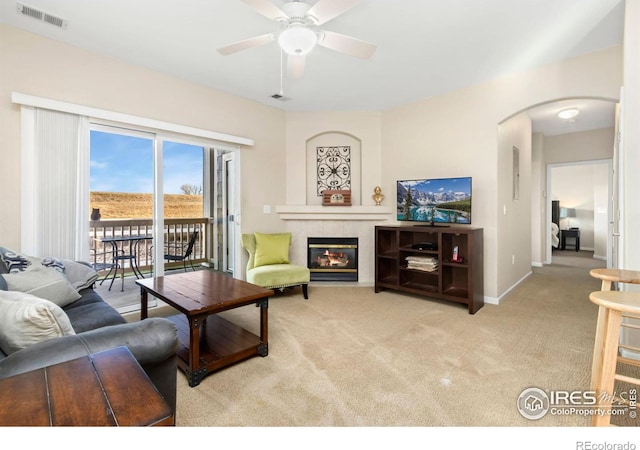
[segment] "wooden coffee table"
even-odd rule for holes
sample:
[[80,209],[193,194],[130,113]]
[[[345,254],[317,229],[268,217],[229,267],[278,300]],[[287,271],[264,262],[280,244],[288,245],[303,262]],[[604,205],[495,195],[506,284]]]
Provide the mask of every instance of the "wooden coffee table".
[[[268,297],[274,294],[273,291],[214,271],[203,270],[146,279],[136,280],[141,289],[141,320],[147,317],[148,294],[162,300],[182,313],[168,318],[177,325],[182,346],[178,351],[178,366],[186,373],[190,387],[197,386],[207,374],[254,356],[268,356]],[[215,314],[247,305],[255,305],[260,307],[260,335],[258,336]]]
[[0,380],[0,426],[137,426],[174,425],[174,413],[126,346],[112,349],[17,375]]

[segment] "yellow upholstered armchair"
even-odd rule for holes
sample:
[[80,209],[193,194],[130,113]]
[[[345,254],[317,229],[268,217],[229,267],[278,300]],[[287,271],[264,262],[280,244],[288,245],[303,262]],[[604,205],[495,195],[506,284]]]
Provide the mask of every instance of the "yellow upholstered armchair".
[[242,246],[250,254],[246,270],[246,277],[247,281],[265,288],[283,290],[288,287],[301,286],[304,298],[308,300],[308,284],[310,280],[310,273],[309,268],[289,263],[289,248],[291,240],[291,233],[262,234],[257,232],[253,234],[242,234]]

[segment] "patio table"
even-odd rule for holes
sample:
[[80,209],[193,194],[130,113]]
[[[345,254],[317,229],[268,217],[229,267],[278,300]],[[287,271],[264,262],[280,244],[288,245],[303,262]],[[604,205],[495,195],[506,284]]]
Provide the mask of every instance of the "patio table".
[[[139,242],[146,240],[152,240],[154,236],[148,235],[128,235],[126,236],[120,236],[102,237],[101,240],[104,243],[109,243],[112,248],[113,274],[109,288],[110,291],[116,277],[119,267],[122,271],[122,291],[124,291],[124,262],[128,260],[130,263],[130,267],[137,279],[145,278],[139,268],[137,260],[137,249]],[[126,248],[128,248],[128,253],[124,253]],[[106,280],[109,276],[110,272],[105,278]]]

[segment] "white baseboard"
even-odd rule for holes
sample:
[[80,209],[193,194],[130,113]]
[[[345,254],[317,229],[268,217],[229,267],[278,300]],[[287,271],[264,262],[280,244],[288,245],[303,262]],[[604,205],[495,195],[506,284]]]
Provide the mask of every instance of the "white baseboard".
[[499,305],[499,299],[495,297],[491,297],[485,296],[484,299],[484,303],[486,304]]
[[528,272],[528,273],[515,283],[498,297],[489,297],[485,296],[485,303],[496,305],[499,305],[502,298],[515,288],[520,284],[533,273],[532,271]]

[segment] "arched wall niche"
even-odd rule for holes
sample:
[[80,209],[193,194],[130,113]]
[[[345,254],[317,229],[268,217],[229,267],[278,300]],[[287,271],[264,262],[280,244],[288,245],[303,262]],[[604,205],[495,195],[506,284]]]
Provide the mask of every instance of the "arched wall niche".
[[[322,198],[321,189],[326,186],[334,184],[343,188],[348,185],[351,191],[352,205],[361,205],[362,163],[362,144],[359,138],[351,134],[338,131],[326,131],[310,137],[306,142],[306,205],[322,205]],[[337,173],[330,174],[333,169]]]

